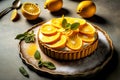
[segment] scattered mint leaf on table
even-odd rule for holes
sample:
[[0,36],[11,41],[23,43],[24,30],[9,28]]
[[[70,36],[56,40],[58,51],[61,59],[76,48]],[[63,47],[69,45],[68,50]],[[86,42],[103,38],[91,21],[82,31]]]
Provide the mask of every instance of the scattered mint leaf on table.
[[20,72],[23,76],[28,77],[29,77],[29,74],[28,73],[22,65],[19,69]]

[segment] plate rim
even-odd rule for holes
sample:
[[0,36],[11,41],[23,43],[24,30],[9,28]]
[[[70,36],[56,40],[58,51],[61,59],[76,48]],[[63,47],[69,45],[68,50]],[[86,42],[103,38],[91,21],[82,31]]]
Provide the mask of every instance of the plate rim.
[[[83,76],[81,77],[86,76],[90,74],[93,74],[100,70],[109,62],[113,55],[114,47],[113,48],[113,43],[110,37],[107,33],[107,32],[103,30],[103,29],[96,25],[92,24],[96,29],[101,31],[105,36],[107,39],[109,43],[110,48],[111,52],[110,50],[111,55],[101,64],[93,69],[88,71],[82,72],[75,74],[67,74],[63,72],[59,73],[57,73],[51,70],[38,68],[34,65],[28,62],[29,61],[25,58],[24,57],[21,51],[21,49],[20,45],[22,41],[23,40],[20,41],[18,45],[19,51],[20,56],[22,60],[24,60],[26,64],[31,66],[32,67],[36,70],[49,74],[55,75],[68,76]],[[34,25],[26,31],[24,32],[28,32],[33,29],[43,24],[44,23],[46,22],[41,22],[39,23]]]

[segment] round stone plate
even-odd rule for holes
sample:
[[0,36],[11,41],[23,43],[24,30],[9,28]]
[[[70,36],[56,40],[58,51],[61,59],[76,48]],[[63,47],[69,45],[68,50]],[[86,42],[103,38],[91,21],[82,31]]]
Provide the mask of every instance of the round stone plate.
[[44,54],[39,47],[38,43],[37,34],[39,28],[42,23],[40,23],[34,26],[30,29],[28,31],[34,30],[35,35],[36,39],[35,44],[37,45],[37,49],[40,51],[41,57],[43,61],[49,61],[53,63],[56,67],[56,69],[55,70],[51,70],[43,67],[42,68],[38,67],[38,62],[39,61],[35,60],[34,56],[30,56],[27,52],[27,48],[33,43],[25,43],[24,41],[20,41],[19,46],[20,54],[21,58],[25,61],[27,65],[31,65],[34,69],[39,71],[42,72],[49,74],[55,75],[68,76],[85,76],[96,73],[98,71],[102,69],[108,62],[111,58],[113,54],[113,45],[111,40],[108,34],[103,30],[99,27],[95,25],[94,26],[96,29],[98,33],[99,38],[98,47],[90,56],[83,58],[79,60],[71,61],[58,61],[51,58]]

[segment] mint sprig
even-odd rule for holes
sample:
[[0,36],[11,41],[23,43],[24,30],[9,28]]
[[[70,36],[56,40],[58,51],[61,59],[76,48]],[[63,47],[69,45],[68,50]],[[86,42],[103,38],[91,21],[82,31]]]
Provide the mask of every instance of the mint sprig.
[[37,49],[34,55],[34,57],[37,61],[38,59],[38,66],[41,67],[45,67],[51,70],[52,70],[56,69],[55,65],[51,62],[47,61],[43,61],[42,62],[40,53]]
[[14,38],[20,40],[25,40],[26,43],[34,42],[35,40],[35,36],[34,31],[30,31],[32,32],[26,32],[22,34],[19,34]]
[[64,17],[62,21],[62,27],[66,30],[64,31],[69,30],[76,30],[80,25],[80,23],[78,22],[72,23],[72,24],[67,22],[67,21]]

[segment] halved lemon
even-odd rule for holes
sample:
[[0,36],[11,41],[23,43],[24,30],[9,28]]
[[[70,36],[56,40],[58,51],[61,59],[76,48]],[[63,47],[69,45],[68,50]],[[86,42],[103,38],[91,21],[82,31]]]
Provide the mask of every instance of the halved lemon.
[[83,43],[81,38],[77,35],[74,35],[72,36],[67,39],[66,46],[72,50],[79,50],[82,46]]
[[57,31],[57,29],[51,25],[49,24],[44,24],[46,25],[42,25],[40,29],[41,33],[47,35],[54,35]]
[[39,14],[40,14],[40,10],[39,6],[33,3],[29,2],[25,2],[25,4],[24,2],[21,8],[21,11],[24,17],[29,20],[33,20],[37,18],[38,18]]
[[41,32],[39,36],[40,40],[44,43],[46,43],[50,44],[55,42],[60,39],[61,34],[59,32],[56,34],[51,36],[43,35]]
[[83,33],[84,34],[93,36],[96,30],[95,29],[91,24],[87,23],[84,25],[84,26],[79,28],[80,33]]
[[57,42],[50,45],[48,45],[52,48],[58,48],[56,49],[60,48],[64,48],[67,40],[67,36],[63,35],[62,34],[60,40],[57,41]]

